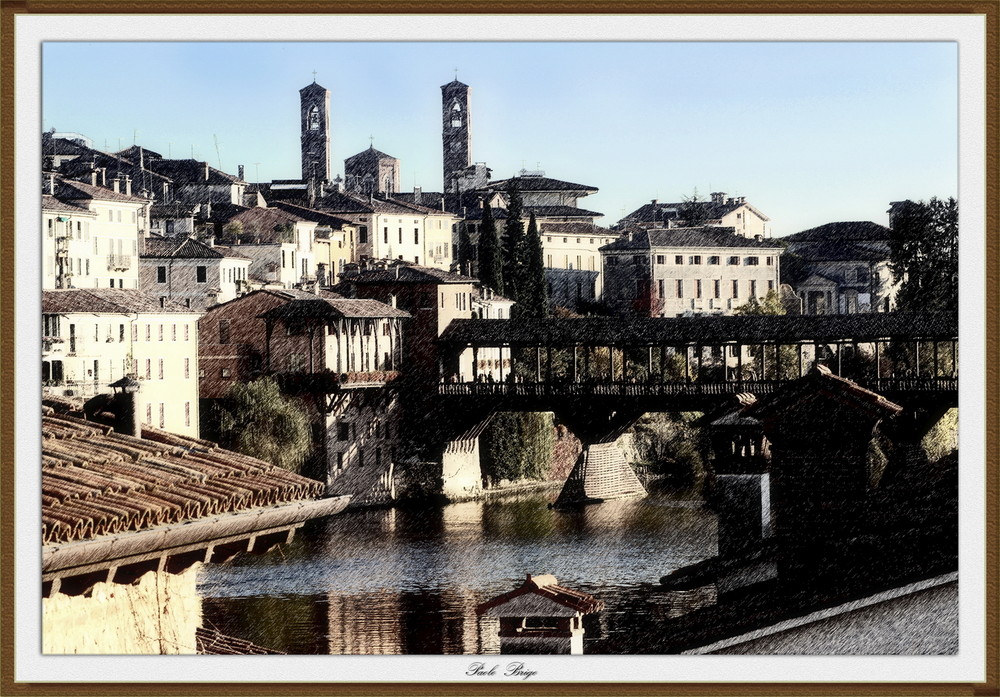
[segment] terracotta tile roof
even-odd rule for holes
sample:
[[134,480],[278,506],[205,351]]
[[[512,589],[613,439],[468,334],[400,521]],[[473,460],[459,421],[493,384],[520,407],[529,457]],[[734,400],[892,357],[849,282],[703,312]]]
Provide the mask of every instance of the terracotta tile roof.
[[345,277],[345,281],[354,284],[413,283],[454,284],[463,283],[469,283],[478,284],[478,279],[453,273],[430,267],[412,265],[398,264],[386,269],[365,271],[355,276]]
[[324,485],[248,456],[222,449],[207,441],[179,436],[151,428],[142,428],[142,439],[116,433],[109,427],[60,413],[50,410],[42,416],[42,543],[58,544],[89,539],[101,535],[143,530],[159,526],[321,496]]
[[89,289],[46,290],[42,292],[42,313],[72,313],[76,312],[97,313],[174,313],[201,314],[172,301],[167,301],[162,306],[159,298],[139,290],[101,288]]
[[366,299],[328,298],[313,296],[309,298],[296,298],[285,304],[271,309],[259,316],[271,319],[310,318],[405,318],[410,317],[409,313],[374,300]]
[[63,212],[75,215],[87,215],[93,217],[98,215],[94,212],[66,201],[62,201],[51,195],[44,194],[42,197],[42,210],[49,212]]
[[782,243],[776,240],[757,240],[736,234],[734,228],[724,227],[705,226],[701,227],[640,230],[633,232],[631,239],[627,236],[621,238],[612,243],[601,248],[602,251],[614,251],[649,250],[654,247],[685,248],[702,248],[719,247],[749,249],[764,249],[775,250],[784,248]]
[[291,213],[303,219],[329,226],[335,229],[340,229],[345,225],[352,225],[353,223],[325,212],[309,208],[284,201],[276,201],[275,207]]
[[116,192],[109,188],[96,186],[74,180],[62,179],[56,197],[71,200],[77,199],[135,203],[146,203],[145,199]]
[[[199,184],[203,183],[212,185],[242,183],[239,178],[207,165],[207,162],[190,159],[151,159],[148,164],[148,168],[155,173],[168,177],[178,184]],[[208,170],[208,179],[205,175],[206,166]]]
[[218,259],[227,256],[220,251],[195,239],[187,237],[173,238],[160,238],[148,237],[145,242],[145,248],[140,258],[187,258]]
[[488,190],[505,190],[512,179],[518,183],[521,192],[571,191],[594,193],[598,191],[596,187],[569,182],[548,177],[527,175],[516,177],[509,179],[492,181],[483,189]]
[[476,610],[477,614],[482,615],[493,609],[501,606],[518,597],[529,594],[537,595],[581,613],[587,614],[604,610],[604,602],[588,594],[557,585],[557,579],[550,575],[540,575],[533,577],[529,574],[521,586],[507,593],[503,594],[477,606]]

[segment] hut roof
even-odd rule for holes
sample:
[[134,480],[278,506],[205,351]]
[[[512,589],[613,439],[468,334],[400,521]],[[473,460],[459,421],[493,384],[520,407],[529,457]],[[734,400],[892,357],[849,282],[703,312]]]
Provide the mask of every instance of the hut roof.
[[524,604],[517,601],[528,596],[535,596],[572,611],[587,614],[604,610],[604,602],[588,594],[558,585],[556,577],[550,574],[532,576],[528,574],[522,585],[511,591],[503,594],[477,606],[476,611],[479,615],[488,614],[495,617],[505,614],[500,608],[506,607],[514,614],[522,613],[531,614],[548,614],[546,613],[533,612]]

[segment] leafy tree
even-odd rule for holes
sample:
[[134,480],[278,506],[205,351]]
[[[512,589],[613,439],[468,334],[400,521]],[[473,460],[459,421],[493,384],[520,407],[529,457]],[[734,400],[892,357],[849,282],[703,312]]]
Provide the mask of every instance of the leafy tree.
[[508,202],[503,251],[503,276],[507,296],[520,304],[523,300],[526,265],[526,240],[523,221],[523,202],[517,180],[512,177],[507,188]]
[[282,468],[297,472],[311,449],[310,423],[307,414],[297,403],[281,394],[278,384],[273,378],[267,377],[247,383],[239,383],[232,386],[226,395],[225,406],[216,406],[219,440],[224,447],[270,462]]
[[940,200],[935,197],[926,202],[904,201],[894,212],[890,242],[890,268],[896,280],[901,283],[897,298],[897,308],[903,311],[956,313],[958,300],[958,205],[955,199]]
[[679,218],[684,221],[684,225],[691,227],[696,227],[705,223],[709,218],[707,201],[699,196],[697,189],[695,188],[691,196],[682,196],[682,201],[678,211]]
[[547,284],[545,274],[541,237],[533,211],[530,215],[525,245],[526,257],[526,265],[524,277],[524,285],[520,294],[521,302],[513,308],[517,312],[515,316],[524,317],[543,318],[549,315]]
[[478,277],[483,285],[500,294],[504,294],[504,281],[500,241],[490,203],[485,201],[478,245]]
[[761,302],[755,297],[751,297],[747,303],[739,306],[733,310],[733,315],[748,316],[783,315],[787,313],[778,291],[770,290],[766,295]]
[[507,479],[512,480],[527,478],[540,479],[545,477],[551,465],[554,442],[554,427],[552,413],[512,412],[499,412],[491,421],[483,435],[482,448],[483,472],[491,480]]

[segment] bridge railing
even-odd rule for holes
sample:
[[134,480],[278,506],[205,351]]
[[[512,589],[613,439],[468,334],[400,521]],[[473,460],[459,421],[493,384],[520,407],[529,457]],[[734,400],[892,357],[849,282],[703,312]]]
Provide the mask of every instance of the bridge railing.
[[[439,383],[439,394],[449,396],[496,396],[541,397],[605,396],[620,397],[722,396],[743,393],[751,393],[758,396],[772,393],[789,381],[770,380],[764,381],[744,381],[723,382],[675,382],[653,383],[614,382],[594,383],[550,382],[520,383],[479,382]],[[957,378],[943,377],[924,377],[920,378],[881,378],[855,381],[860,385],[877,393],[922,392],[957,392]]]

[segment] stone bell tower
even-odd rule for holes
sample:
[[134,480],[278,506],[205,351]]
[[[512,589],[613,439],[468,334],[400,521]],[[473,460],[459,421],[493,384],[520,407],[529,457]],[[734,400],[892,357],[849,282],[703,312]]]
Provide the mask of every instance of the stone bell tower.
[[321,183],[331,181],[330,158],[330,92],[315,82],[300,90],[301,154],[302,176],[303,181],[314,180]]
[[471,139],[469,101],[470,87],[456,80],[442,86],[443,144],[443,189],[445,193],[457,192],[462,175],[471,163]]

